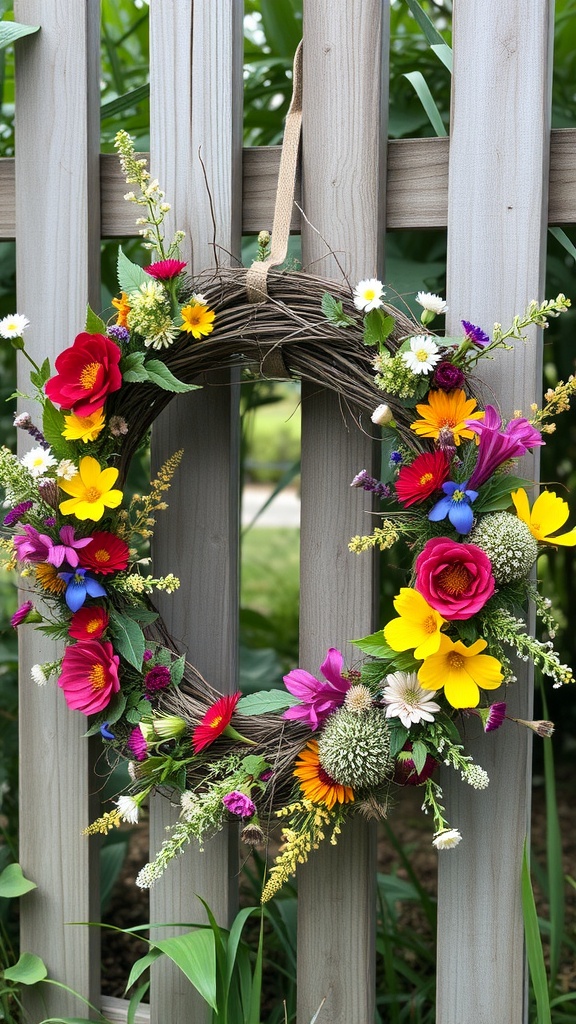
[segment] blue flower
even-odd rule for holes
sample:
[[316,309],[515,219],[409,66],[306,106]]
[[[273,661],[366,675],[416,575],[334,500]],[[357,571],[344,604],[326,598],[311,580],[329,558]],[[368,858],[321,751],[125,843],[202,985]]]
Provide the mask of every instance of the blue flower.
[[115,740],[115,735],[108,729],[109,723],[105,721],[100,727],[100,731],[103,738],[109,740]]
[[103,586],[87,574],[87,569],[76,568],[74,572],[62,572],[57,575],[66,582],[67,586],[65,594],[65,599],[70,611],[75,612],[82,607],[85,602],[87,597],[99,597],[106,596],[106,591]]
[[490,338],[481,328],[467,321],[463,320],[461,322],[467,338],[468,339],[479,347],[483,348],[489,344],[490,344]]
[[455,483],[450,481],[441,485],[445,496],[436,503],[428,514],[429,520],[435,522],[443,520],[447,517],[459,534],[468,534],[472,527],[474,518],[471,503],[478,497],[478,491],[466,490],[467,482]]

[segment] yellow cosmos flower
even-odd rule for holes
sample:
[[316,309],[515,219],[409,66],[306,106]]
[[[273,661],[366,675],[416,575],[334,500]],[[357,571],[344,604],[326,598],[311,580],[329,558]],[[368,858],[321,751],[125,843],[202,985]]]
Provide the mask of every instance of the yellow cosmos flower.
[[201,303],[194,303],[183,308],[181,312],[183,322],[181,330],[192,334],[195,339],[198,340],[212,332],[214,326],[215,312],[206,305]]
[[479,639],[468,648],[460,641],[455,642],[443,634],[441,638],[438,652],[426,658],[418,672],[418,678],[421,686],[428,690],[440,690],[443,686],[446,699],[454,708],[469,708],[478,706],[480,696],[479,689],[495,689],[501,684],[503,676],[501,663],[494,657],[480,653],[488,646],[485,640]]
[[432,608],[419,592],[411,588],[401,588],[399,595],[394,600],[394,607],[400,617],[392,620],[384,627],[384,637],[389,647],[396,651],[404,651],[414,648],[414,656],[418,659],[423,659],[438,651],[442,635],[440,631],[446,621],[436,610]]
[[97,460],[90,456],[85,456],[80,460],[78,473],[70,480],[59,479],[58,483],[63,491],[72,497],[60,503],[60,510],[63,515],[74,515],[77,519],[98,521],[103,517],[106,508],[116,508],[121,503],[123,495],[121,490],[112,489],[118,475],[118,470],[114,468],[106,468],[102,470]]
[[460,389],[455,389],[448,392],[440,390],[429,392],[428,404],[420,404],[415,407],[422,418],[414,422],[409,426],[418,436],[437,439],[442,430],[449,430],[453,436],[455,445],[459,445],[461,439],[477,439],[477,435],[467,427],[465,421],[469,419],[482,419],[485,415],[483,411],[473,411],[476,407],[476,400],[472,398],[467,399],[464,391]]
[[320,763],[318,753],[318,743],[312,739],[300,754],[293,773],[299,780],[301,789],[305,797],[314,803],[324,804],[330,811],[336,803],[354,802],[354,792],[352,788],[337,783],[323,768]]
[[131,307],[129,303],[127,293],[123,291],[120,298],[113,298],[110,303],[118,310],[116,322],[118,326],[127,327],[127,319],[128,315],[131,310]]
[[96,440],[105,425],[105,418],[103,408],[102,408],[85,417],[80,417],[73,414],[65,415],[64,419],[67,427],[61,432],[65,439],[70,441],[81,440],[85,443]]
[[526,491],[521,488],[511,494],[512,500],[515,506],[518,518],[526,524],[537,541],[563,546],[572,546],[576,544],[576,529],[556,537],[549,536],[565,524],[569,515],[569,507],[566,501],[560,498],[553,492],[544,491],[538,496],[530,510],[528,497]]

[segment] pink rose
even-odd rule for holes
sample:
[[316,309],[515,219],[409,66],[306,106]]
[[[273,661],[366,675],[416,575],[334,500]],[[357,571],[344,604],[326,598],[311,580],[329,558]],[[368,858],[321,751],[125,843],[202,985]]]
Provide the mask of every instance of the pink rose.
[[416,588],[434,609],[448,620],[468,619],[478,612],[494,593],[495,583],[489,558],[480,548],[473,544],[456,542],[447,538],[430,539],[416,561]]

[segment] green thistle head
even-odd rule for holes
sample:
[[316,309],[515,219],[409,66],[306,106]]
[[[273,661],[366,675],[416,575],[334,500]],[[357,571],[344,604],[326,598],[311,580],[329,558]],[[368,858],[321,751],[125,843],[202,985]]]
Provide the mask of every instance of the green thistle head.
[[499,584],[506,584],[524,578],[529,574],[538,554],[538,545],[527,525],[515,515],[504,511],[485,515],[469,535],[469,541],[483,550],[490,559],[495,580]]
[[340,784],[358,789],[379,785],[390,776],[393,764],[390,754],[390,739],[385,717],[382,711],[375,709],[359,712],[342,707],[330,717],[319,739],[319,756],[320,764],[333,780]]

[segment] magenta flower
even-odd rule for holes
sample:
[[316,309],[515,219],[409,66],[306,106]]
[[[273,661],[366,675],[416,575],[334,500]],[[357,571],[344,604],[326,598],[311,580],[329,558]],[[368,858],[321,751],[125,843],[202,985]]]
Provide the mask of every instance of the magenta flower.
[[465,381],[465,375],[461,369],[448,360],[443,360],[435,367],[432,379],[432,386],[445,391],[449,391],[458,388],[463,388]]
[[283,713],[284,718],[302,721],[313,730],[317,729],[329,715],[344,703],[346,694],[350,687],[350,680],[342,675],[343,657],[340,651],[331,647],[319,670],[328,682],[323,683],[306,671],[300,668],[293,670],[284,677],[284,683],[289,692],[298,698],[300,702]]
[[506,708],[507,706],[505,702],[493,702],[486,711],[487,711],[486,718],[482,714],[484,732],[496,731],[506,718]]
[[12,626],[16,628],[25,621],[28,615],[33,609],[33,602],[29,600],[20,606],[12,616],[10,621]]
[[121,690],[118,675],[120,658],[114,652],[112,645],[107,641],[84,641],[66,647],[58,684],[62,688],[68,706],[87,715],[99,713],[109,704],[114,694]]
[[7,527],[12,526],[19,522],[33,506],[33,501],[29,500],[18,504],[7,513],[3,520],[3,525]]
[[136,726],[131,732],[127,741],[127,748],[135,759],[139,761],[145,760],[147,756],[148,746],[147,742],[139,726]]
[[415,563],[416,577],[416,588],[432,608],[448,620],[462,620],[470,618],[480,610],[494,593],[495,583],[490,560],[483,550],[471,543],[456,542],[444,537],[429,539]]
[[249,818],[253,816],[256,811],[255,805],[248,795],[240,791],[233,791],[222,797],[222,802],[229,812],[243,818]]
[[[59,534],[62,544],[54,544],[52,540],[48,537],[45,538],[51,547],[48,555],[46,561],[56,567],[60,567],[65,560],[72,568],[76,568],[79,563],[79,557],[76,550],[83,548],[92,542],[92,537],[82,538],[75,539],[75,529],[70,525],[65,525],[60,529]],[[43,539],[45,535],[40,535]]]
[[476,466],[468,482],[469,488],[476,489],[488,480],[497,468],[508,460],[521,457],[531,448],[544,444],[540,433],[524,418],[512,419],[503,430],[502,421],[497,409],[487,404],[484,420],[466,420],[466,426],[480,437]]
[[158,261],[143,268],[145,272],[154,278],[161,281],[169,280],[179,275],[187,265],[186,262],[174,259],[165,259],[167,260]]
[[157,665],[150,669],[146,674],[144,678],[144,685],[147,697],[155,693],[164,689],[170,685],[171,679],[170,670],[167,666]]
[[52,541],[45,535],[40,534],[34,527],[29,524],[25,524],[24,529],[25,533],[16,535],[13,540],[17,555],[18,561],[45,562],[52,545]]

